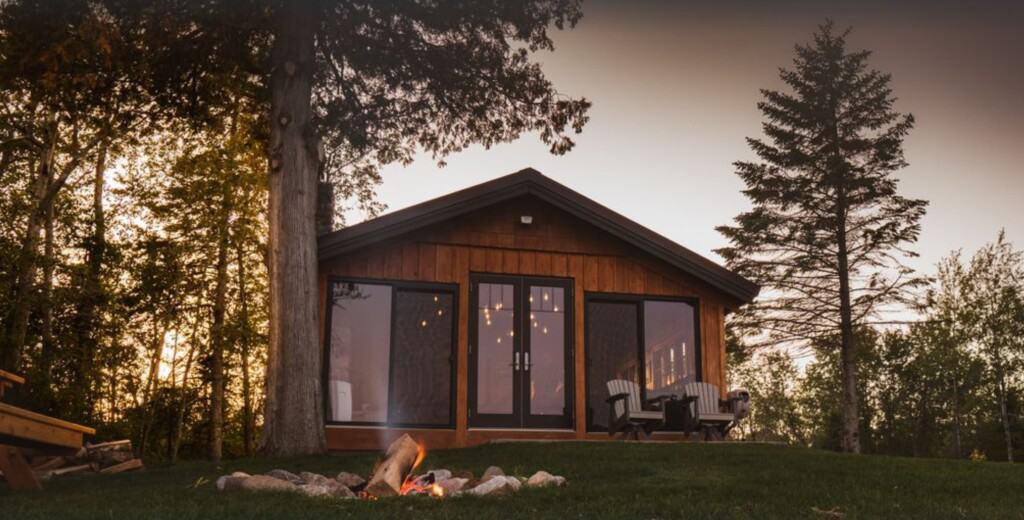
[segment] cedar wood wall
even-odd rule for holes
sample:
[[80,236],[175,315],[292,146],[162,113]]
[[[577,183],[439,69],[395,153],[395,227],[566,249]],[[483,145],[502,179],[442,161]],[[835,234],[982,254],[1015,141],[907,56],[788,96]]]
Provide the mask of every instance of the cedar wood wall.
[[[585,432],[584,292],[622,293],[699,298],[701,358],[703,380],[717,385],[725,392],[724,314],[727,307],[734,308],[738,303],[662,261],[539,199],[526,196],[497,204],[397,238],[384,241],[356,253],[322,262],[319,275],[321,342],[323,346],[327,277],[331,276],[459,283],[458,317],[456,430],[403,430],[359,427],[328,427],[327,436],[329,449],[380,449],[403,431],[408,431],[430,447],[466,446],[497,438],[607,438],[606,434]],[[491,431],[467,430],[469,278],[471,272],[567,277],[574,280],[575,314],[575,405],[576,429],[572,432]],[[521,215],[533,215],[533,224],[528,226],[519,223]]]

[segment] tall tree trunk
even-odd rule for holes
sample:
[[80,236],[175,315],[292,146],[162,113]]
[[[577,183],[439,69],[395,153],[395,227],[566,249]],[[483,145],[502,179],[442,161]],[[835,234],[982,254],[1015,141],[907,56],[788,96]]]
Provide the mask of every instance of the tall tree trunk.
[[159,368],[166,330],[161,324],[154,324],[153,330],[154,334],[150,348],[149,366],[141,404],[146,410],[142,417],[141,436],[138,451],[140,457],[145,454],[150,433],[155,413],[155,407],[153,403],[158,386]]
[[230,196],[225,188],[223,195],[222,217],[219,223],[217,254],[215,295],[213,309],[213,322],[211,328],[211,390],[210,413],[210,434],[209,457],[215,462],[220,462],[222,455],[225,383],[224,356],[225,341],[224,326],[226,301],[229,234]]
[[844,451],[851,453],[861,453],[859,429],[859,400],[857,384],[857,347],[853,327],[849,277],[848,256],[845,222],[845,204],[839,204],[843,208],[839,217],[838,250],[838,263],[841,330],[841,374],[842,396],[841,402],[842,422],[842,443]]
[[959,459],[962,456],[961,423],[960,403],[959,392],[958,377],[954,374],[952,383],[953,395],[954,434],[954,456]]
[[75,368],[75,386],[80,394],[77,404],[83,411],[92,410],[91,391],[95,371],[94,366],[98,343],[97,332],[97,311],[103,300],[101,279],[106,245],[105,235],[106,229],[103,199],[108,148],[108,142],[103,142],[99,147],[94,171],[92,208],[93,216],[92,236],[87,239],[87,263],[83,283],[83,294],[77,309],[75,319],[75,337],[78,362]]
[[317,277],[315,216],[317,201],[318,139],[311,125],[311,90],[315,63],[314,36],[317,21],[316,2],[286,2],[279,8],[272,54],[269,174],[270,313],[270,329],[263,450],[272,455],[313,454],[326,450],[321,389],[321,356],[317,338]]
[[47,193],[53,180],[58,128],[54,120],[48,126],[45,145],[40,154],[39,167],[33,186],[33,208],[29,215],[25,236],[22,243],[13,293],[13,303],[8,320],[2,355],[0,359],[0,367],[16,372],[20,370],[21,357],[26,340],[31,305],[30,296],[34,288],[38,259],[38,250],[40,235],[45,223],[48,208]]
[[50,204],[46,209],[44,232],[43,277],[40,304],[41,323],[42,363],[41,371],[48,388],[52,372],[52,364],[55,354],[55,345],[53,331],[53,286],[56,264],[55,253],[54,204]]
[[169,458],[172,463],[177,461],[182,435],[185,413],[188,406],[188,387],[191,370],[195,353],[198,347],[197,342],[197,338],[198,324],[194,324],[189,344],[189,351],[186,358],[186,362],[181,381],[179,394],[180,394]]
[[1003,428],[1004,437],[1007,453],[1007,461],[1012,464],[1014,460],[1012,434],[1007,405],[1007,389],[1005,373],[1000,369],[997,376],[998,378],[997,386],[1001,421]]
[[252,394],[250,372],[251,327],[249,320],[248,300],[244,248],[240,238],[236,244],[240,315],[240,350],[242,378],[243,408],[242,413],[243,447],[245,456],[252,456],[254,451],[254,440],[253,436],[255,428],[252,401]]

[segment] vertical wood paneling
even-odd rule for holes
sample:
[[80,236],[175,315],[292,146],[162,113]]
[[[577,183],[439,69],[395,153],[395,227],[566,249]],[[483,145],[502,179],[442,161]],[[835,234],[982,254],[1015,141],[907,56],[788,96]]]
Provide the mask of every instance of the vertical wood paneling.
[[636,294],[643,294],[645,286],[645,271],[638,265],[630,261],[625,261],[627,268],[627,291]]
[[438,280],[436,270],[437,246],[433,244],[419,244],[419,263],[417,275],[419,280],[426,281],[434,281]]
[[614,284],[614,292],[625,293],[629,292],[630,283],[629,285],[627,262],[621,258],[613,258]]
[[455,265],[455,251],[454,247],[446,245],[437,245],[435,268],[436,276],[438,281],[450,283],[459,281],[454,271]]
[[535,253],[536,259],[535,271],[537,275],[544,276],[553,276],[552,261],[552,255],[549,253]]
[[[564,254],[554,254],[552,257],[551,276],[564,277],[569,276],[568,256]],[[580,278],[582,281],[582,273],[580,273]]]
[[408,243],[403,245],[402,250],[402,277],[409,280],[418,280],[418,272],[419,262],[418,253],[419,251],[416,243]]
[[598,281],[597,290],[605,292],[614,292],[615,288],[614,279],[615,281],[614,259],[611,257],[605,257],[603,256],[598,258]]
[[387,278],[396,279],[401,277],[403,272],[403,262],[402,247],[396,244],[391,246],[387,249],[385,261],[385,272]]
[[502,273],[502,250],[492,248],[486,250],[486,271],[493,273]]
[[519,272],[526,275],[532,275],[536,274],[536,253],[531,251],[525,251],[520,253],[520,259]]
[[503,250],[502,267],[502,272],[507,273],[514,273],[518,272],[520,252],[515,250]]
[[475,272],[483,272],[487,270],[486,257],[486,250],[479,248],[470,248],[470,269]]
[[585,256],[581,255],[580,257],[584,263],[584,289],[587,291],[597,291],[601,289],[598,282],[600,276],[599,261],[597,257],[587,255]]
[[456,382],[456,446],[466,446],[466,439],[468,420],[468,344],[469,340],[468,329],[469,315],[474,304],[470,299],[469,291],[470,287],[469,273],[470,261],[470,252],[468,248],[460,247],[455,252],[454,273],[459,284],[458,344]]

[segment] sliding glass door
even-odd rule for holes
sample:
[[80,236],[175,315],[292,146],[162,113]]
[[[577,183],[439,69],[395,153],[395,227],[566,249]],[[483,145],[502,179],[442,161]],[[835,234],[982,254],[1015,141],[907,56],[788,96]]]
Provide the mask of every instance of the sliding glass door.
[[585,309],[586,394],[587,428],[591,431],[606,431],[608,427],[607,382],[616,378],[635,382],[640,388],[643,399],[665,396],[682,396],[685,383],[700,381],[700,354],[698,318],[696,301],[691,300],[616,294],[593,294],[587,293]]
[[475,304],[470,316],[470,427],[545,428],[572,428],[572,377],[571,373],[572,293],[571,281],[560,279],[473,275],[470,300]]

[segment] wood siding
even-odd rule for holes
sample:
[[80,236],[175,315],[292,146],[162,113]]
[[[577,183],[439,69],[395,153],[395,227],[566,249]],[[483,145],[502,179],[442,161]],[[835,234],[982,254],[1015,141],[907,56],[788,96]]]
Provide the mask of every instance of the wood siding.
[[[617,293],[696,298],[699,302],[702,378],[725,391],[724,313],[738,304],[665,263],[555,207],[531,197],[523,197],[480,210],[405,236],[385,241],[357,253],[323,262],[320,267],[321,323],[325,314],[327,277],[347,277],[454,283],[459,285],[456,410],[455,430],[415,430],[430,447],[467,446],[499,437],[520,438],[601,438],[585,431],[584,298],[587,292]],[[467,429],[469,288],[471,273],[485,273],[572,278],[575,302],[574,366],[575,380],[575,430],[566,432],[533,432],[527,431],[487,432]],[[328,427],[329,449],[380,449],[398,430],[374,428]],[[532,226],[520,224],[520,215],[533,216]]]

